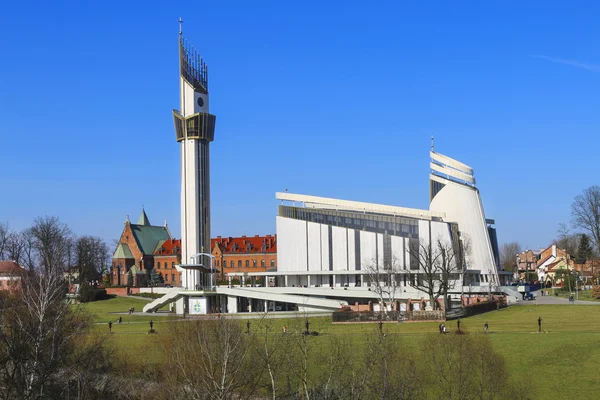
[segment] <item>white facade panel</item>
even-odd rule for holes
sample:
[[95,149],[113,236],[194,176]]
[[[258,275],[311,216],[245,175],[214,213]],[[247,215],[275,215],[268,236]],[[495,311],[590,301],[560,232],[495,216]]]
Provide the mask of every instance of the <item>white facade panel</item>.
[[342,227],[332,226],[332,235],[333,243],[332,241],[333,257],[333,270],[348,270],[348,260],[347,233],[347,229]]
[[331,266],[330,267],[329,248],[329,230],[327,225],[321,224],[321,268],[326,271],[330,270]]
[[371,232],[361,231],[360,233],[361,255],[361,270],[367,270],[369,267],[374,265],[376,260],[376,234]]
[[278,270],[283,271],[307,271],[307,248],[306,229],[307,223],[304,221],[281,217],[276,217],[276,226],[278,242]]
[[450,181],[445,180],[445,185],[436,195],[431,202],[430,207],[432,211],[445,212],[448,221],[457,222],[461,233],[461,240],[469,242],[470,252],[465,255],[468,269],[481,271],[481,274],[491,274],[498,283],[494,256],[488,234],[482,203],[477,189]]
[[317,223],[311,222],[307,222],[308,236],[308,271],[320,271],[321,269],[322,258],[321,255],[321,225]]
[[428,245],[430,241],[430,230],[429,221],[419,220],[418,222],[419,238],[420,242],[425,245]]
[[451,244],[452,242],[450,224],[443,222],[435,221],[431,221],[431,237],[434,244],[439,240],[446,244]]
[[348,258],[348,269],[351,270],[356,270],[355,244],[355,230],[353,229],[347,229],[347,236]]
[[383,240],[383,234],[377,234],[377,257],[379,267],[384,265],[384,259]]
[[396,268],[405,269],[404,258],[404,242],[403,237],[395,236],[391,236],[392,261]]

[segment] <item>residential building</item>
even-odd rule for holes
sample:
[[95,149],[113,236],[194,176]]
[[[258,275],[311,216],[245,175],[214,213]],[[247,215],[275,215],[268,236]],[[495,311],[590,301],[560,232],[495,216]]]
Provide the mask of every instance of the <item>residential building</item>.
[[181,286],[181,272],[177,271],[175,266],[180,263],[181,251],[181,241],[178,239],[172,239],[159,241],[154,252],[154,263],[156,270],[162,277],[165,284],[173,286]]
[[20,287],[21,279],[26,275],[27,271],[14,261],[0,261],[0,290],[10,290]]
[[256,235],[252,237],[240,236],[242,237],[220,237],[211,239],[211,243],[212,253],[215,257],[213,266],[219,270],[222,279],[226,278],[227,274],[231,273],[246,272],[258,272],[275,271],[277,268],[277,235],[270,235],[262,236]]

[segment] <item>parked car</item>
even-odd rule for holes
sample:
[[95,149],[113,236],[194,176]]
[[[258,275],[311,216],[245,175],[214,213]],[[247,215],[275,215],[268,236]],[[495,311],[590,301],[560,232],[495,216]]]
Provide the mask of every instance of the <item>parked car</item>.
[[535,298],[534,294],[532,292],[528,292],[523,295],[523,299],[526,300],[534,300]]

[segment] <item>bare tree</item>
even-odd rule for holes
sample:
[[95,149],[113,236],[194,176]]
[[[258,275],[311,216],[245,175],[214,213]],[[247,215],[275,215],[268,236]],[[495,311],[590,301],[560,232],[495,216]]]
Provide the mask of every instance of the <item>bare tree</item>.
[[5,256],[5,252],[9,238],[10,234],[10,231],[7,223],[4,223],[0,222],[0,260],[2,260]]
[[[90,355],[98,356],[97,350],[104,347],[86,347],[82,342],[91,326],[90,321],[81,308],[72,309],[65,301],[66,290],[62,275],[62,264],[51,262],[35,273],[24,273],[18,290],[3,293],[3,311],[0,317],[0,397],[25,399],[62,398],[71,390],[72,379],[76,370],[80,379],[85,371],[89,371],[98,366],[97,359],[90,363]],[[53,237],[52,241],[60,241],[65,238]],[[57,243],[44,243],[48,247],[53,247]],[[80,392],[85,389],[80,387]]]
[[522,246],[516,241],[505,243],[500,247],[500,263],[504,271],[508,271],[515,272],[517,264],[516,259],[518,254],[522,252]]
[[90,236],[83,236],[76,239],[75,246],[74,245],[75,260],[76,264],[81,268],[81,280],[87,280],[96,279],[104,269],[105,270],[110,261],[110,252],[107,244],[101,238]]
[[494,351],[490,341],[483,337],[476,337],[469,335],[453,335],[449,336],[431,335],[422,342],[422,365],[426,372],[428,394],[433,398],[456,399],[495,399],[510,398],[511,388],[508,378],[508,372],[501,356]]
[[286,370],[285,362],[286,360],[285,352],[287,351],[288,335],[276,330],[273,320],[266,318],[266,313],[259,323],[256,336],[255,358],[262,361],[260,368],[266,369],[266,377],[269,381],[265,386],[270,388],[271,395],[273,400],[278,399],[278,392],[279,384]]
[[574,256],[576,253],[579,244],[580,236],[572,233],[567,224],[563,223],[560,223],[557,232],[557,238],[552,241],[552,243],[561,249],[565,250],[568,254]]
[[221,400],[234,398],[238,399],[249,398],[254,394],[262,369],[257,368],[251,357],[252,353],[251,348],[254,342],[254,334],[245,334],[239,321],[226,319],[204,321],[200,320],[191,322],[172,324],[170,326],[172,336],[179,339],[169,343],[167,350],[167,368],[174,373],[168,375],[166,389],[169,393],[169,398],[204,399],[217,399]]
[[16,262],[20,265],[23,265],[22,257],[23,257],[25,249],[25,241],[22,233],[13,231],[8,235],[8,239],[5,248],[5,257]]
[[600,250],[600,186],[594,185],[584,190],[584,192],[576,197],[571,205],[572,223],[574,226],[588,232],[594,241],[597,250]]
[[419,268],[418,272],[411,275],[409,282],[410,286],[427,294],[432,307],[434,307],[439,297],[443,296],[444,301],[447,302],[447,293],[454,288],[456,282],[460,280],[460,275],[463,265],[462,257],[459,252],[455,250],[455,245],[440,238],[439,238],[432,243],[428,243],[423,240],[416,244],[409,246],[409,251],[411,258],[417,260]]
[[59,273],[62,279],[62,273],[68,265],[73,241],[73,237],[69,228],[56,217],[46,217],[38,217],[34,222],[34,224],[27,233],[28,237],[28,246],[31,253],[30,257],[32,266],[40,270],[45,274],[52,273]]
[[364,398],[377,399],[414,399],[423,397],[422,375],[415,355],[408,350],[406,346],[401,345],[399,336],[395,335],[391,336],[377,335],[376,340],[370,337],[366,339],[366,346],[363,371],[365,376],[365,389]]
[[366,266],[366,270],[371,289],[371,290],[378,295],[380,307],[387,316],[388,311],[388,306],[394,302],[397,289],[399,292],[399,275],[407,273],[402,268],[399,261],[399,258],[393,255],[390,261],[381,263],[377,260],[373,260],[370,264]]

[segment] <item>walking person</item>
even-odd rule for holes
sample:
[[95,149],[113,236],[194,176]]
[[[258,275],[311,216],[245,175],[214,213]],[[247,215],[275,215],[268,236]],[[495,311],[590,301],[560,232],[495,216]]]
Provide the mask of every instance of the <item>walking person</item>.
[[542,319],[540,316],[538,319],[538,333],[541,333],[542,331]]
[[484,325],[484,333],[487,334],[488,332],[488,330],[489,326],[487,321]]

